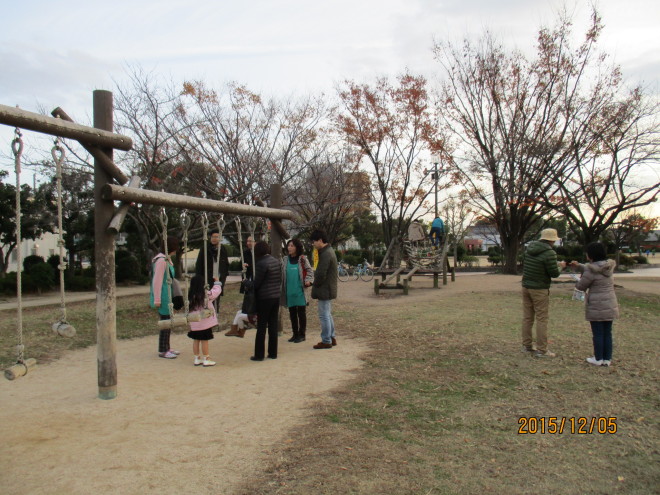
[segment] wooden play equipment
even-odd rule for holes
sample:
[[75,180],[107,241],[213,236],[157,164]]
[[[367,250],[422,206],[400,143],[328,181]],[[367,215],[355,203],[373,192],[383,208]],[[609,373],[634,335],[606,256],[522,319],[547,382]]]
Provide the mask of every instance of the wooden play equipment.
[[[74,123],[61,108],[56,108],[51,114],[61,118],[53,118],[0,104],[0,124],[16,127],[19,134],[21,128],[50,135],[77,140],[94,157],[95,241],[96,281],[97,292],[96,305],[98,398],[111,400],[117,396],[116,323],[115,268],[115,237],[121,226],[131,203],[149,204],[201,211],[268,218],[275,227],[271,233],[271,243],[277,253],[281,251],[282,235],[286,231],[279,221],[293,218],[293,212],[281,209],[282,201],[281,184],[272,184],[270,192],[270,207],[254,206],[139,189],[140,178],[129,179],[113,161],[113,153],[115,149],[127,151],[133,148],[131,138],[113,133],[113,97],[111,92],[97,89],[93,94],[93,128]],[[19,367],[26,371],[34,365],[23,358],[22,330],[19,330]],[[22,142],[14,144],[16,161],[19,165]],[[20,227],[20,211],[17,207],[17,227]],[[12,370],[13,376],[21,376],[20,370]],[[114,201],[121,201],[116,211]],[[21,187],[17,176],[17,191]],[[22,323],[19,309],[19,329]],[[17,282],[20,287],[20,269]]]
[[380,281],[377,276],[374,280],[374,292],[378,295],[381,290],[392,290],[396,289],[403,290],[403,295],[408,295],[413,276],[433,275],[433,288],[439,288],[439,274],[443,273],[443,285],[447,285],[447,272],[451,270],[453,282],[455,278],[454,270],[449,265],[447,256],[449,245],[445,239],[437,246],[433,246],[419,222],[412,222],[409,228],[407,237],[403,238],[397,236],[391,241],[382,263],[376,274],[381,276]]

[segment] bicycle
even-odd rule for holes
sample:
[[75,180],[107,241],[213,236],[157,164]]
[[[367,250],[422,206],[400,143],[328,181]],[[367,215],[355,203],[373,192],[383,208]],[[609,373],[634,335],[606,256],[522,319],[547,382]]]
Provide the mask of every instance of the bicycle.
[[374,276],[374,271],[369,267],[371,266],[365,258],[364,264],[358,264],[356,268],[353,273],[353,279],[357,281],[360,277],[363,281],[368,282],[372,280]]
[[338,276],[339,280],[343,282],[348,281],[350,276],[349,271],[349,266],[342,262],[338,263]]

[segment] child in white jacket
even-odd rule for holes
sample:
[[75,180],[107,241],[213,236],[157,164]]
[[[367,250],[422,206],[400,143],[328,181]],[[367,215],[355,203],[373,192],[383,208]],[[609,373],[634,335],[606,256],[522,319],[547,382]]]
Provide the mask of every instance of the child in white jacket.
[[[189,338],[193,339],[194,365],[197,366],[201,365],[205,367],[213,366],[217,363],[209,359],[209,340],[214,339],[213,328],[218,325],[217,315],[214,307],[213,302],[222,293],[222,284],[216,280],[211,290],[206,295],[204,277],[196,274],[191,280],[189,295],[189,314],[196,312],[201,312],[201,317],[199,321],[190,321],[190,326],[191,330],[187,334]],[[200,356],[200,342],[202,354]]]

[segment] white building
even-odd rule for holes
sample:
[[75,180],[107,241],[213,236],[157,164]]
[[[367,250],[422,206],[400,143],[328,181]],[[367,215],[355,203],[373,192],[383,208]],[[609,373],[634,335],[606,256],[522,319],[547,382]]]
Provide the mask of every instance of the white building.
[[[36,240],[22,240],[20,248],[23,260],[28,256],[33,255],[42,256],[45,262],[52,255],[59,255],[58,238],[58,234],[46,233]],[[18,247],[13,250],[9,258],[7,272],[17,272]],[[7,250],[7,246],[3,246],[3,251]]]

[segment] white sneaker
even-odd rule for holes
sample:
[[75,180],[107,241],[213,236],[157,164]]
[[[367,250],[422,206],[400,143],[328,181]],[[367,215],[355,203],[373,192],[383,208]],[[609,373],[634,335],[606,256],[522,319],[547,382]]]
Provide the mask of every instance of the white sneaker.
[[178,356],[170,351],[166,351],[168,352],[160,353],[159,352],[159,357],[167,359],[176,359]]
[[180,351],[175,350],[171,349],[167,352],[169,352],[178,356],[179,354],[180,356]]
[[196,355],[194,358],[194,366],[198,366],[203,364],[203,359],[199,356]]
[[202,365],[205,367],[215,366],[216,364],[216,362],[209,359],[209,356],[204,356],[204,361],[203,359]]
[[602,366],[610,366],[611,362],[611,360],[603,360],[602,362]]
[[596,360],[595,357],[588,357],[590,358],[586,358],[586,361],[591,364],[596,366],[600,366],[603,364],[603,360]]

